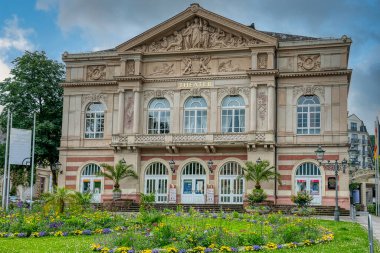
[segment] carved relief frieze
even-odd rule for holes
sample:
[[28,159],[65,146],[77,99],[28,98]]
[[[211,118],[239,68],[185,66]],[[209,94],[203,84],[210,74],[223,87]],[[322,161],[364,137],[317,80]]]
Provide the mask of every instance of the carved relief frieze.
[[257,69],[267,69],[268,55],[267,53],[259,53],[257,56]]
[[247,97],[249,97],[250,91],[251,90],[247,87],[232,87],[228,88],[224,88],[218,89],[217,94],[218,100],[219,100],[227,95],[240,95],[244,94]]
[[124,124],[127,129],[132,129],[133,127],[134,109],[134,96],[133,92],[128,92],[127,91],[125,100],[126,108],[125,106]]
[[259,91],[257,97],[257,101],[258,113],[259,117],[262,121],[262,123],[265,119],[267,112],[267,95],[265,91]]
[[148,75],[154,76],[163,75],[173,75],[174,73],[174,63],[164,63],[157,65],[152,68],[152,72]]
[[106,66],[104,65],[96,65],[92,66],[88,66],[87,69],[87,80],[104,80],[106,76],[106,71],[105,73]]
[[183,99],[187,97],[188,96],[197,96],[208,97],[206,98],[210,99],[210,89],[192,88],[194,89],[185,90],[181,90],[180,96],[181,94],[181,99]]
[[325,94],[324,92],[324,88],[321,86],[298,86],[293,88],[293,96],[296,97],[300,94],[305,95],[317,95],[322,97],[323,99]]
[[105,104],[106,99],[107,95],[105,94],[97,93],[99,94],[83,94],[82,97],[81,101],[82,105],[86,105],[91,102],[101,102]]
[[168,96],[173,102],[174,95],[174,91],[172,90],[147,90],[143,93],[145,104],[146,105],[147,105],[149,101],[153,98],[158,98]]
[[211,68],[208,65],[211,59],[211,56],[194,56],[190,57],[187,57],[183,58],[182,63],[182,74],[185,75],[191,75],[206,74],[210,73],[209,69]]
[[218,71],[221,72],[233,72],[242,71],[239,64],[234,64],[231,59],[229,60],[221,61],[218,66]]
[[211,26],[207,20],[206,20],[197,16],[191,20],[187,21],[182,28],[175,31],[171,34],[146,44],[140,45],[132,49],[137,52],[164,52],[173,51],[194,50],[207,49],[230,48],[234,48],[249,47],[263,42],[256,39],[230,33],[224,30],[219,27]]
[[319,54],[315,54],[311,55],[298,55],[298,71],[315,71],[320,70],[321,61],[320,56]]
[[135,71],[135,62],[131,60],[127,60],[129,61],[126,61],[126,75],[134,75]]

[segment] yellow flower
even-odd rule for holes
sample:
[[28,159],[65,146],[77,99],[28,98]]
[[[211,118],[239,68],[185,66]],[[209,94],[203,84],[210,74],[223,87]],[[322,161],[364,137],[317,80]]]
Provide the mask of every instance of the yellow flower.
[[289,248],[295,248],[298,246],[294,243],[292,242],[285,245]]
[[75,230],[74,233],[76,235],[80,235],[84,232],[83,231],[79,230]]
[[117,248],[115,252],[122,253],[126,253],[130,250],[132,249],[129,247],[120,247],[118,248]]
[[141,253],[152,253],[152,250],[148,249],[144,249],[146,250],[142,250]]
[[63,232],[62,231],[58,231],[54,233],[54,236],[57,237],[63,236]]
[[91,246],[91,248],[93,251],[99,248],[100,248],[100,244],[95,244],[94,242]]
[[[39,232],[34,232],[30,235],[33,237],[39,237]],[[0,237],[1,237],[1,236],[0,235]]]
[[200,253],[204,253],[204,251],[206,248],[201,246],[197,246],[193,248],[193,251],[196,252]]
[[169,247],[165,250],[169,253],[177,253],[178,251],[178,249],[174,247]]
[[213,249],[217,247],[213,242],[209,247],[209,248]]
[[273,249],[277,249],[277,245],[274,243],[268,243],[266,246],[267,248],[273,250]]
[[308,246],[312,244],[310,240],[305,240],[304,243],[304,245]]
[[110,249],[106,247],[105,247],[101,249],[101,252],[104,253],[108,253]]
[[251,246],[245,246],[245,251],[253,251],[253,247]]
[[221,252],[231,252],[231,248],[228,246],[221,246],[220,249]]

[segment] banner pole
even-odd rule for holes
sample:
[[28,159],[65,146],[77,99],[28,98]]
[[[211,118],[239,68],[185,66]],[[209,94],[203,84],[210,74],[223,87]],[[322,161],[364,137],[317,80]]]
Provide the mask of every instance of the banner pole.
[[8,188],[7,185],[8,180],[7,179],[7,175],[8,175],[7,171],[8,165],[7,167],[8,162],[8,158],[9,142],[9,131],[10,115],[10,111],[8,108],[7,123],[6,142],[5,159],[3,171],[3,178],[2,197],[2,207],[4,210],[6,206],[6,202],[7,194],[6,192]]
[[36,119],[36,115],[34,112],[33,121],[33,125],[32,142],[32,149],[31,166],[31,175],[30,192],[30,209],[32,209],[33,197],[33,189],[34,183],[33,185],[34,173],[34,161],[35,143],[35,133]]
[[[10,188],[10,162],[8,159],[7,170],[7,184],[6,199],[6,203],[5,210],[8,211],[9,205]],[[10,114],[10,122],[9,126],[10,130],[9,132],[13,131],[12,130],[13,120],[12,114]],[[10,146],[10,143],[9,144]]]

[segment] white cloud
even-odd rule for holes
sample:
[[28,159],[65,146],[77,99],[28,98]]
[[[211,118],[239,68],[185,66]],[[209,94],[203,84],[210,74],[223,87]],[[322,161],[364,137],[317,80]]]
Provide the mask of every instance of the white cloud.
[[0,36],[0,81],[2,81],[6,78],[10,76],[10,67],[8,62],[7,64],[7,59],[9,58],[9,54],[15,52],[13,51],[19,52],[23,52],[26,50],[34,50],[34,45],[28,40],[28,36],[33,33],[33,29],[24,29],[19,26],[19,20],[17,16],[13,16],[12,19],[5,20],[4,25],[2,32]]
[[37,0],[35,6],[37,10],[48,11],[54,6],[57,4],[57,0]]

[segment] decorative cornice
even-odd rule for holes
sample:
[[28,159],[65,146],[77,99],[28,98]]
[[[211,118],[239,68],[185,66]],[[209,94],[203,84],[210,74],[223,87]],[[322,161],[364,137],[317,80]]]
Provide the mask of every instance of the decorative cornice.
[[245,79],[249,76],[245,75],[240,75],[231,75],[215,76],[209,75],[201,77],[192,76],[194,77],[187,76],[180,77],[164,78],[159,78],[161,79],[155,78],[144,78],[144,82],[146,83],[157,82],[167,82],[186,81],[195,81],[210,80],[214,80],[233,79]]
[[90,82],[83,81],[81,82],[68,82],[60,83],[61,87],[67,87],[84,86],[93,86],[110,85],[116,85],[118,84],[117,81],[108,81]]
[[305,77],[324,76],[343,75],[347,75],[351,76],[352,72],[351,68],[346,70],[341,70],[331,71],[327,70],[323,71],[319,71],[301,72],[278,73],[278,77],[301,77]]
[[141,81],[145,82],[145,78],[143,76],[139,75],[134,75],[136,76],[114,76],[115,80],[120,81]]
[[248,76],[258,76],[273,75],[277,76],[279,72],[277,69],[272,69],[274,70],[247,70],[247,72],[246,72]]

